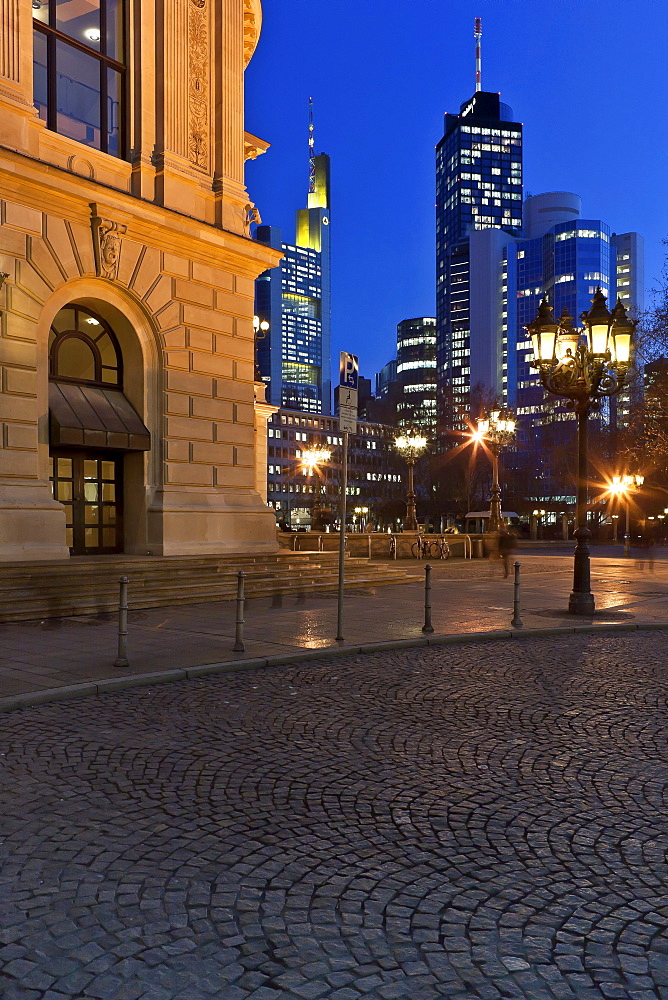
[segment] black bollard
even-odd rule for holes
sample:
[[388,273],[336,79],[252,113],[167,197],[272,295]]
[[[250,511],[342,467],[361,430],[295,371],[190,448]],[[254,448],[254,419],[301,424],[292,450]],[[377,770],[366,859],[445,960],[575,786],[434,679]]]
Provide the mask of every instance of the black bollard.
[[433,633],[434,631],[431,620],[431,567],[428,563],[425,567],[425,617],[424,624],[422,628],[422,633]]
[[124,576],[119,579],[120,592],[119,597],[118,642],[117,658],[114,662],[114,666],[119,667],[129,667],[129,662],[127,656],[128,611],[128,578]]
[[236,652],[241,652],[245,651],[245,646],[243,641],[244,619],[244,602],[245,604],[244,590],[245,572],[239,571],[237,577],[237,606],[236,625],[235,642],[232,648]]
[[523,628],[523,623],[520,614],[520,564],[517,560],[514,564],[514,594],[513,617],[510,625],[515,628]]

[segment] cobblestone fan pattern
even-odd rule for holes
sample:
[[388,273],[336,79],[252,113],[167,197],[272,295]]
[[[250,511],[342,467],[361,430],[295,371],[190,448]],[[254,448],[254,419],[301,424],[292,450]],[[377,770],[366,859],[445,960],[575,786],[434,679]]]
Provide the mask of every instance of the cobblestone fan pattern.
[[301,1000],[526,998],[531,1000],[668,999],[668,931],[666,787],[666,632],[638,635],[587,635],[382,653],[169,684],[16,712],[2,718],[2,881],[0,885],[0,994],[4,1000],[201,1000]]

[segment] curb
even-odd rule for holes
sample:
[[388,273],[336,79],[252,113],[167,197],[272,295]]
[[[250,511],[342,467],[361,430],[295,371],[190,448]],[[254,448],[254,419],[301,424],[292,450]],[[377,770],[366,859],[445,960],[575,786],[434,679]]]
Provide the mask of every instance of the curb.
[[472,644],[486,642],[605,632],[622,632],[668,630],[668,622],[625,623],[620,623],[546,627],[522,629],[496,630],[449,635],[423,636],[353,645],[331,646],[266,657],[234,660],[155,672],[114,677],[94,682],[85,682],[0,698],[0,713],[128,689],[183,680],[193,680],[217,674],[260,669],[334,657],[420,647]]

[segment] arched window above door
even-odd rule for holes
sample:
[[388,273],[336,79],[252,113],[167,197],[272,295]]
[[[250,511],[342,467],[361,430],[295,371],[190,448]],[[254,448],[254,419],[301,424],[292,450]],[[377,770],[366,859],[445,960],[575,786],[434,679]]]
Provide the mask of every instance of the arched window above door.
[[77,305],[73,305],[60,310],[52,323],[49,339],[49,371],[51,379],[68,380],[94,385],[122,387],[122,357],[118,343],[111,329],[103,319],[88,309]]

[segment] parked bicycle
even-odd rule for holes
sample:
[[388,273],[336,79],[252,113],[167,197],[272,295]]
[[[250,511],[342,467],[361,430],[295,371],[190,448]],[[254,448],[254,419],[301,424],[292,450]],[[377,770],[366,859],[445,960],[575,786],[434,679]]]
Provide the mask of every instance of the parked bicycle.
[[417,539],[411,547],[411,555],[417,559],[429,558],[436,559],[448,559],[450,556],[450,548],[444,536],[440,536],[438,539],[432,540],[427,539],[423,535],[419,535]]

